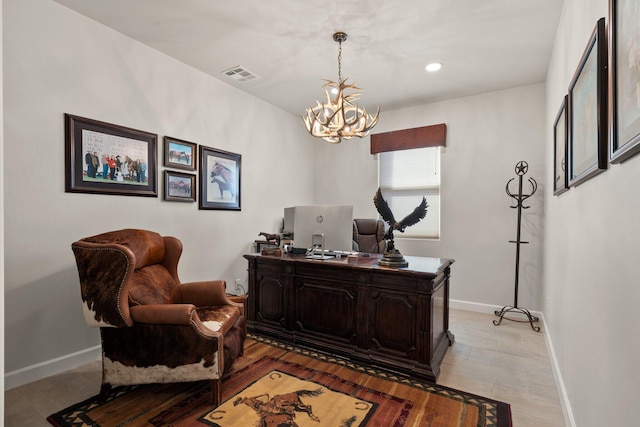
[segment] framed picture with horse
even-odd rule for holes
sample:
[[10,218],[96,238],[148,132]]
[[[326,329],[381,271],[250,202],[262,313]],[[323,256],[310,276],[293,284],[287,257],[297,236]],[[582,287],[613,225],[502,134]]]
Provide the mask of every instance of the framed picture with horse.
[[176,171],[164,170],[165,182],[164,201],[195,202],[196,198],[195,194],[196,188],[196,176],[193,174],[178,172]]
[[241,155],[200,145],[200,162],[199,209],[224,210],[241,210]]
[[65,192],[75,192],[120,195],[157,197],[157,135],[152,133],[69,114],[65,114]]
[[197,163],[197,144],[166,136],[164,136],[164,166],[168,167],[195,171]]

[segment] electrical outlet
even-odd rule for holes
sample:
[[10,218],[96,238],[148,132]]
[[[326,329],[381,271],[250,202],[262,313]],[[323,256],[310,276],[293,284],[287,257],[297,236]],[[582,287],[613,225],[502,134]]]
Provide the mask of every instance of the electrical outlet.
[[241,289],[241,280],[239,279],[235,279],[235,291],[237,295],[238,295]]

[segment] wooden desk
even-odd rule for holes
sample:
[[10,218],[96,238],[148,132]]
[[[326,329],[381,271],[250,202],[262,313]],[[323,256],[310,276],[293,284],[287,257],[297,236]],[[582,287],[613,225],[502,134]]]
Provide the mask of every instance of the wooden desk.
[[263,256],[256,253],[243,256],[248,260],[249,283],[247,313],[247,326],[250,331],[275,337],[281,341],[300,344],[346,357],[352,360],[436,382],[440,371],[440,365],[449,345],[453,343],[453,336],[449,331],[449,288],[450,266],[454,261],[449,259],[416,257],[405,257],[409,263],[409,268],[392,268],[379,266],[377,262],[382,255],[373,254],[369,257],[346,257],[328,260],[310,260],[301,255]]

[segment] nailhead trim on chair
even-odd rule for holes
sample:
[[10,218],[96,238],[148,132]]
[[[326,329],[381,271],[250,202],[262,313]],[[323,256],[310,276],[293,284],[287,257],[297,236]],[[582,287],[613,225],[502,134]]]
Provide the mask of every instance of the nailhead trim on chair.
[[132,326],[124,317],[121,310],[120,303],[120,297],[123,285],[128,275],[128,272],[130,268],[129,258],[125,252],[119,249],[113,248],[88,248],[80,246],[73,246],[72,244],[72,248],[91,251],[114,251],[120,253],[124,258],[126,262],[126,267],[124,275],[122,280],[118,288],[117,297],[117,309],[118,313],[125,324],[129,326]]

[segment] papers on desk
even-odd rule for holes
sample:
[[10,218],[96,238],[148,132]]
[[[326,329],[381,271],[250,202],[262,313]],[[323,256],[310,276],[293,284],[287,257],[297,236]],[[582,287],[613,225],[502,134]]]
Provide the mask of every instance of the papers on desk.
[[315,259],[322,260],[333,259],[334,257],[335,256],[321,255],[308,255],[304,257],[307,259]]

